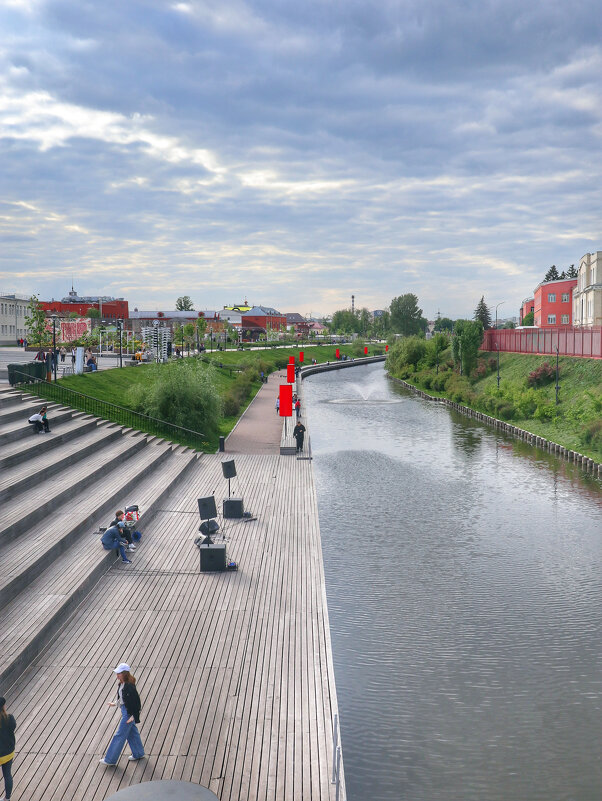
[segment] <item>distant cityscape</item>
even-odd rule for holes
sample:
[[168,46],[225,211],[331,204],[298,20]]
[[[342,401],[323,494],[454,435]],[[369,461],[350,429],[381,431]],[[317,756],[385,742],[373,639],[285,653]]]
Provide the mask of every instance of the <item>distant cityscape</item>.
[[[283,312],[267,305],[249,303],[246,299],[239,304],[227,305],[220,309],[169,308],[131,309],[127,299],[107,296],[79,296],[73,286],[61,301],[40,299],[40,305],[47,316],[62,320],[93,317],[92,324],[114,325],[118,321],[135,336],[139,336],[144,327],[162,325],[172,329],[203,320],[205,333],[217,339],[228,331],[248,340],[272,337],[287,333],[302,338],[321,336],[328,330],[328,319],[312,318],[296,312]],[[592,327],[602,326],[602,250],[582,256],[578,269],[572,269],[572,275],[558,274],[555,267],[550,268],[545,279],[537,285],[532,296],[524,298],[517,316],[495,318],[497,326],[526,326],[545,329],[551,328]],[[28,337],[26,322],[31,296],[13,293],[0,293],[0,345],[12,345]],[[370,312],[373,321],[382,318],[387,310],[377,309]],[[436,327],[436,320],[428,320],[427,335]],[[355,297],[351,295],[351,307],[354,312]]]

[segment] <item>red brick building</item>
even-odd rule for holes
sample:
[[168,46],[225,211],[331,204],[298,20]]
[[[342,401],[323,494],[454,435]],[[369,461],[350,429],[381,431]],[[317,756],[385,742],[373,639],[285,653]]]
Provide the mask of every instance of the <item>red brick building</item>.
[[63,316],[67,316],[73,312],[82,317],[86,316],[87,309],[94,308],[100,310],[101,318],[107,320],[128,319],[129,315],[128,301],[122,298],[115,298],[104,296],[79,297],[73,287],[68,297],[58,301],[44,301],[39,304],[48,315],[53,313]]
[[256,306],[248,311],[243,313],[241,319],[241,329],[243,333],[243,338],[247,338],[246,332],[250,331],[250,338],[254,339],[267,333],[272,331],[279,332],[283,332],[287,330],[287,319],[285,315],[274,309],[269,307]]
[[523,320],[529,313],[534,312],[534,299],[535,298],[531,297],[523,300],[520,311],[519,316],[519,325],[523,325]]
[[534,326],[541,328],[546,328],[550,327],[563,328],[572,326],[573,291],[577,284],[577,279],[570,278],[540,283],[534,291]]

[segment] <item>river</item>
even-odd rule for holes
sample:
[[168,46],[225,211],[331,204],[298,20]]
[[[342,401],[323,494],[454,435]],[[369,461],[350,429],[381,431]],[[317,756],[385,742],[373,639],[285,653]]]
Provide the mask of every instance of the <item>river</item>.
[[386,377],[382,364],[315,375],[304,381],[304,403],[310,424],[338,696],[348,801],[596,801],[602,797],[601,737],[602,491],[600,481],[583,475],[577,468],[436,404],[417,398]]

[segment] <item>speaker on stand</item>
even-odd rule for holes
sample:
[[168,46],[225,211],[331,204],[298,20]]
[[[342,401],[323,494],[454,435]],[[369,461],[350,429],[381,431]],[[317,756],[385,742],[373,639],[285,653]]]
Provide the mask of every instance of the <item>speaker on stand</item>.
[[220,572],[226,570],[226,543],[214,543],[211,536],[217,532],[220,527],[216,520],[217,510],[214,495],[197,499],[201,523],[199,530],[203,536],[203,540],[198,543],[200,555],[200,572]]
[[221,463],[224,478],[228,478],[228,498],[223,500],[223,515],[224,519],[234,519],[244,517],[244,506],[242,497],[231,497],[231,490],[230,483],[231,479],[237,475],[234,460],[228,460]]

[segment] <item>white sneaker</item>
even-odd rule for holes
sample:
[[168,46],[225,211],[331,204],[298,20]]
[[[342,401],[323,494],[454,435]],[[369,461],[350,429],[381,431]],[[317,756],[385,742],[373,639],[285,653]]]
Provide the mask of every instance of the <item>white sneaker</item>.
[[136,550],[136,546],[134,544],[130,544],[128,550],[132,551]]
[[116,763],[108,763],[105,759],[104,757],[98,761],[100,762],[98,763],[103,764],[109,766],[115,766]]
[[146,755],[142,755],[141,757],[135,757],[132,755],[131,754],[128,758],[128,761],[138,761],[142,759],[146,758]]

